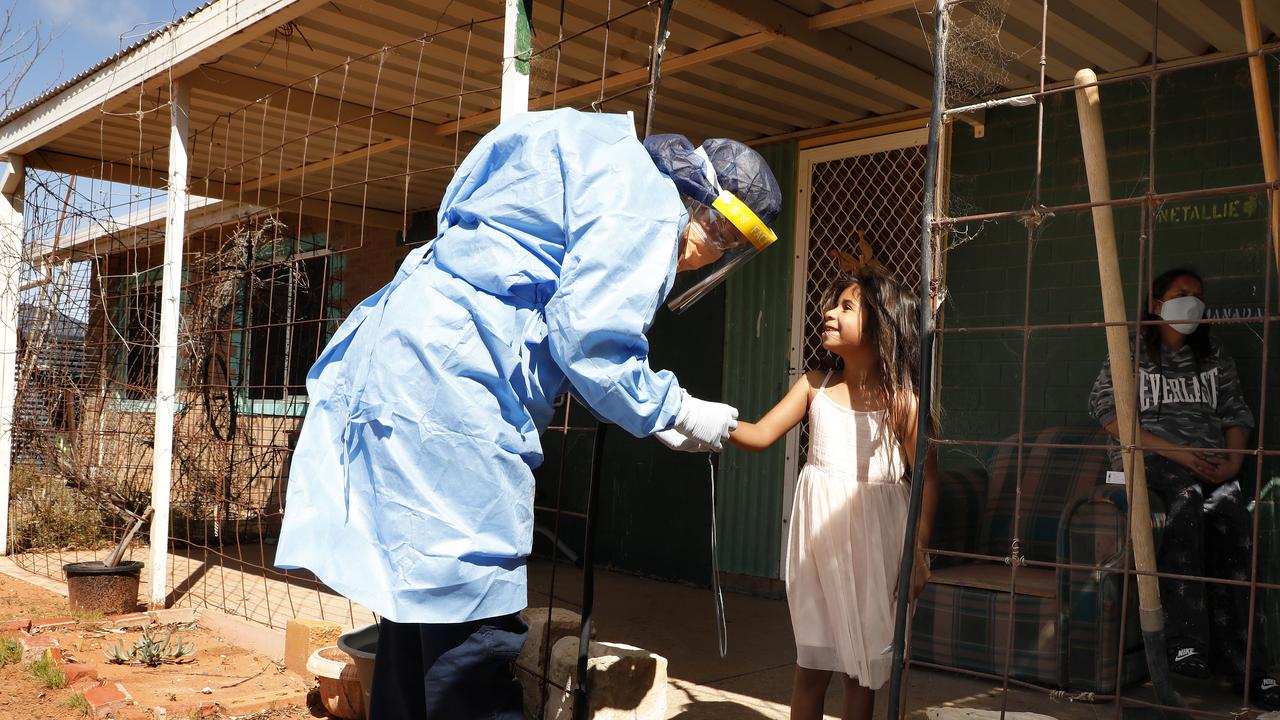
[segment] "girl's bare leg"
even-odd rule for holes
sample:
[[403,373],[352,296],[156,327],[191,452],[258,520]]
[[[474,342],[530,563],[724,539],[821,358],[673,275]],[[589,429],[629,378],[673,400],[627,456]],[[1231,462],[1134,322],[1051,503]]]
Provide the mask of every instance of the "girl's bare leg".
[[858,680],[847,676],[843,676],[844,686],[843,720],[872,720],[874,709],[875,691],[859,684]]
[[791,720],[821,720],[823,716],[823,710],[826,692],[832,673],[828,671],[805,668],[797,665],[794,681],[790,716]]

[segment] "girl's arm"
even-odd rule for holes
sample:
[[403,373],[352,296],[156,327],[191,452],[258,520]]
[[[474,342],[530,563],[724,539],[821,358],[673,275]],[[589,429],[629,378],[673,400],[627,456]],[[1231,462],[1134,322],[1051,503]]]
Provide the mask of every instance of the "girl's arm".
[[[923,492],[922,503],[916,536],[916,556],[913,568],[910,599],[914,601],[924,589],[930,575],[924,552],[930,543],[938,497],[938,476],[936,447],[931,445],[927,448],[923,473]],[[912,413],[908,427],[906,447],[910,463],[915,463],[915,450],[918,433],[918,398],[912,404]]]
[[737,428],[730,434],[730,442],[740,449],[756,452],[766,449],[798,424],[803,418],[808,407],[810,393],[815,383],[812,371],[801,376],[793,385],[786,395],[757,423],[739,422]]

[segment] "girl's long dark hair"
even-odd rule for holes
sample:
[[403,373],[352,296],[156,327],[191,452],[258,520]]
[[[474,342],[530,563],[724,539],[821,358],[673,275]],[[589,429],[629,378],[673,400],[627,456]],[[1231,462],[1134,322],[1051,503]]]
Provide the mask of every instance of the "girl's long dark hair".
[[[1143,320],[1158,320],[1162,319],[1151,311],[1153,302],[1162,298],[1176,280],[1183,277],[1192,277],[1203,287],[1204,283],[1202,277],[1191,268],[1181,267],[1168,270],[1153,279],[1148,297],[1143,310]],[[1187,336],[1187,345],[1191,348],[1197,368],[1212,354],[1212,344],[1209,325],[1201,323],[1194,332]],[[1141,330],[1141,337],[1148,361],[1160,364],[1162,359],[1161,346],[1161,325],[1142,325]]]
[[[916,396],[920,357],[920,342],[918,322],[919,301],[916,295],[904,289],[886,270],[878,266],[865,266],[837,279],[826,292],[823,305],[824,311],[835,306],[842,292],[854,285],[858,286],[865,325],[862,332],[875,340],[877,369],[880,380],[880,391],[886,400],[892,426],[900,439],[905,439],[905,432],[915,419],[912,411]],[[841,363],[838,357],[830,355],[823,365],[828,369],[840,369]]]

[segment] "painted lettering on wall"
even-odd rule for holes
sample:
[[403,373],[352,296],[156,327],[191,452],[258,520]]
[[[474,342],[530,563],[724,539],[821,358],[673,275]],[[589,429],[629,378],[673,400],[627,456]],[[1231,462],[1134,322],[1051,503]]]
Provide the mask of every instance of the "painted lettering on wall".
[[1262,307],[1234,306],[1210,306],[1205,313],[1205,317],[1209,319],[1237,319],[1260,318],[1264,315]]
[[1166,204],[1157,211],[1156,219],[1158,224],[1179,224],[1252,219],[1261,217],[1263,205],[1261,197],[1255,194],[1244,197],[1240,197]]

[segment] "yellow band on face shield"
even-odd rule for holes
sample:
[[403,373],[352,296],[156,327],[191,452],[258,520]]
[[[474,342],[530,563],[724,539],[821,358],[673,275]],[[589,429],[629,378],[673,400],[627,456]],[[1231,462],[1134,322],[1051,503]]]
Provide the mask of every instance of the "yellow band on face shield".
[[762,251],[777,239],[776,234],[744,203],[729,191],[722,189],[712,206],[734,225],[752,244],[757,250]]

